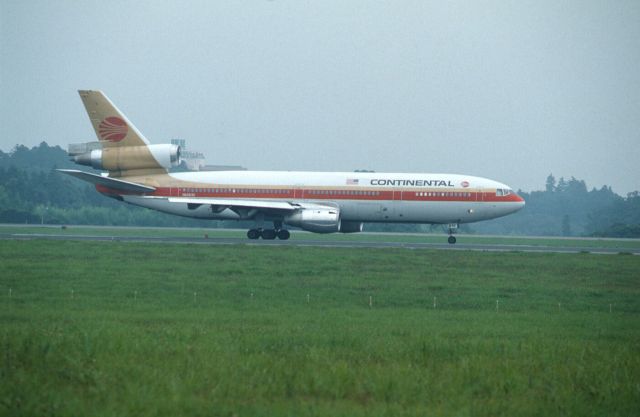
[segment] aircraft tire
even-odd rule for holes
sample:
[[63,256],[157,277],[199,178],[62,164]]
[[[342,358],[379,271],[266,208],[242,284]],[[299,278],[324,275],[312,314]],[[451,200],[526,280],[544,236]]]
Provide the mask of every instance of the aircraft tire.
[[281,240],[285,240],[289,239],[290,235],[290,233],[288,230],[284,229],[280,229],[277,233],[277,237]]
[[449,236],[448,241],[449,244],[455,244],[456,242],[456,237],[454,236]]
[[276,238],[276,231],[273,229],[264,229],[262,232],[262,238],[265,240],[272,240]]
[[257,239],[261,236],[260,230],[256,229],[249,229],[247,233],[247,237],[252,240]]

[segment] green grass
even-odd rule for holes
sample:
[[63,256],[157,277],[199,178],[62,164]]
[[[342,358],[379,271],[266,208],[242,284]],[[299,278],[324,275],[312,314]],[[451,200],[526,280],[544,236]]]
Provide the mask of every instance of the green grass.
[[619,255],[494,253],[387,249],[341,249],[298,247],[216,246],[107,242],[0,241],[0,415],[250,415],[318,415],[525,416],[532,415],[629,416],[640,414],[640,257]]
[[[69,226],[63,229],[59,226],[38,226],[0,225],[0,235],[5,234],[60,234],[73,236],[83,235],[117,237],[169,237],[202,238],[206,235],[211,238],[217,237],[228,238],[246,238],[246,230],[214,229],[182,228],[132,228],[77,226]],[[460,234],[458,238],[461,244],[519,245],[534,246],[562,247],[593,248],[619,248],[622,252],[626,249],[640,249],[640,239],[584,238],[538,237],[492,236],[479,236]],[[446,233],[436,234],[371,233],[339,234],[331,234],[327,235],[298,231],[294,231],[291,239],[302,240],[325,241],[335,241],[425,243],[432,243],[441,244],[446,243]]]

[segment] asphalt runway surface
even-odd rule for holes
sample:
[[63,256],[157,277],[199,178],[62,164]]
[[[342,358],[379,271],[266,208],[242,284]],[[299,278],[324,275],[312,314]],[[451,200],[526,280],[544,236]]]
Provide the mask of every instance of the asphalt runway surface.
[[342,240],[338,234],[335,239],[314,240],[310,239],[297,239],[294,233],[289,240],[251,240],[241,237],[147,237],[125,236],[77,235],[43,234],[19,233],[21,234],[0,233],[0,239],[21,240],[43,240],[62,241],[66,240],[83,241],[143,242],[156,243],[225,245],[278,246],[353,248],[393,248],[414,249],[463,250],[501,252],[573,253],[581,253],[585,252],[603,254],[617,254],[622,252],[640,255],[640,248],[594,247],[559,246],[529,245],[464,243],[464,237],[458,237],[458,243],[452,245],[448,244],[444,235],[442,243],[398,242],[370,241],[350,241]]

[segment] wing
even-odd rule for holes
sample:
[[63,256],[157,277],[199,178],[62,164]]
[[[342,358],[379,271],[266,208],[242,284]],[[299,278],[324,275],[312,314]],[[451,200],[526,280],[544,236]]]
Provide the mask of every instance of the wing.
[[82,171],[69,169],[57,169],[57,171],[70,175],[93,184],[100,185],[113,189],[124,191],[146,193],[155,191],[155,188],[148,186],[127,181],[117,179],[94,174]]
[[238,214],[244,219],[250,219],[258,213],[285,214],[290,213],[296,210],[320,208],[333,208],[333,205],[329,204],[324,205],[312,203],[285,201],[276,201],[252,199],[199,198],[169,197],[168,200],[171,203],[185,203],[193,207],[204,205],[210,205],[215,212],[220,212],[226,209],[230,209]]
[[259,200],[237,199],[209,198],[195,198],[173,197],[169,197],[168,201],[172,203],[182,203],[203,205],[222,206],[230,208],[235,207],[249,208],[268,209],[288,211],[292,211],[300,208],[300,205],[294,203],[282,201],[267,201]]

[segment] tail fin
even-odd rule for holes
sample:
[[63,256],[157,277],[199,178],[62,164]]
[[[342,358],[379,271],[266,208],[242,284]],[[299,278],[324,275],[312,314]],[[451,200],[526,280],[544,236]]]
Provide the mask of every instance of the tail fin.
[[90,120],[98,138],[103,147],[115,147],[138,146],[149,145],[149,142],[126,117],[101,91],[79,90],[79,94],[87,111]]

